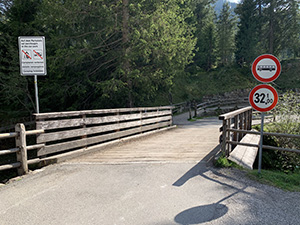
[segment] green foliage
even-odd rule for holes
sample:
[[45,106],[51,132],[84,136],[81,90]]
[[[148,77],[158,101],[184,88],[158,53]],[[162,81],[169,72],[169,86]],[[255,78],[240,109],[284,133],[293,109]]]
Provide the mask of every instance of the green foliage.
[[[274,111],[276,117],[276,121],[270,124],[264,125],[264,132],[280,133],[293,134],[299,135],[300,131],[299,114],[300,104],[298,100],[298,96],[292,92],[287,92],[280,98],[279,102]],[[269,150],[263,150],[263,167],[266,168],[277,170],[287,173],[297,171],[300,167],[300,154],[289,152]],[[300,149],[300,140],[296,138],[291,138],[270,136],[266,136],[263,141],[264,145],[268,145],[292,149]]]
[[236,23],[236,19],[233,15],[228,2],[224,3],[224,4],[217,21],[217,33],[218,55],[220,59],[220,65],[224,65],[226,66],[230,65],[233,61],[234,52],[235,48],[234,38],[235,38]]
[[233,167],[241,169],[243,168],[237,164],[236,163],[229,160],[227,158],[223,153],[222,155],[220,155],[216,161],[215,160],[214,164],[216,167],[225,168]]
[[232,165],[232,163],[224,156],[220,156],[216,161],[214,164],[216,167],[225,168],[231,167]]
[[195,67],[199,67],[207,71],[211,70],[215,66],[217,57],[216,50],[216,23],[215,25],[216,15],[210,0],[202,0],[202,1],[194,2],[194,12],[195,16],[194,19],[196,26],[195,36],[197,37],[196,49],[193,66]]
[[192,75],[183,77],[175,78],[174,82],[174,86],[173,97],[176,102],[181,102],[184,100],[191,100],[195,98],[200,101],[203,96],[218,94],[221,94],[226,92],[230,92],[236,90],[244,89],[252,87],[254,85],[252,77],[250,75],[251,72],[243,68],[231,67],[222,67],[206,72],[200,70],[202,69],[194,70]]
[[[251,87],[250,69],[246,68],[238,69],[230,63],[235,54],[238,64],[248,66],[258,54],[269,50],[272,42],[274,52],[283,58],[299,57],[299,3],[295,0],[280,1],[268,0],[257,1],[251,0],[241,1],[236,11],[238,18],[238,28],[227,3],[217,19],[213,8],[214,0],[148,0],[127,0],[120,1],[102,0],[67,0],[63,1],[51,0],[44,1],[38,0],[1,1],[0,6],[0,95],[0,117],[4,120],[14,117],[30,116],[35,111],[33,77],[20,77],[17,40],[18,36],[26,36],[37,35],[46,37],[47,61],[48,76],[38,78],[39,88],[40,104],[41,112],[134,106],[158,105],[201,98],[202,96]],[[299,74],[299,62],[295,60],[284,65],[284,70],[281,77],[275,82],[283,89],[299,87],[299,78],[293,74]],[[273,23],[272,17],[276,17]]]
[[259,34],[260,26],[259,19],[256,2],[255,0],[244,0],[242,3],[238,5],[235,11],[239,18],[237,35],[236,36],[236,53],[235,51],[237,65],[238,64],[242,66],[246,65],[250,65],[253,61],[259,54],[262,51],[258,48],[259,40]]
[[37,35],[39,27],[37,27],[33,24],[41,1],[35,0],[22,1],[20,0],[15,0],[8,10],[6,10],[0,23],[0,78],[0,96],[1,100],[0,105],[0,115],[4,114],[8,118],[15,116],[22,117],[30,114],[34,111],[33,88],[33,78],[21,77],[19,71],[18,44],[18,36],[25,35],[31,36],[33,35]]
[[287,174],[282,172],[277,171],[263,170],[262,169],[261,174],[258,174],[256,170],[252,170],[254,171],[249,171],[249,174],[251,178],[256,180],[262,183],[274,186],[282,189],[287,191],[291,191],[300,192],[300,172],[298,171],[294,173]]

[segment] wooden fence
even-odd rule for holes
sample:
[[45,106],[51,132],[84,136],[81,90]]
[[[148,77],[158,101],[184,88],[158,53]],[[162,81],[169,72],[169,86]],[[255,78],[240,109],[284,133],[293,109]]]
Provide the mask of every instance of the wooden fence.
[[[172,107],[167,106],[165,107],[132,108],[94,110],[35,114],[36,122],[36,130],[26,132],[24,124],[17,124],[15,132],[0,134],[0,138],[16,138],[16,148],[5,150],[0,150],[0,155],[16,153],[18,162],[2,165],[0,165],[0,171],[13,168],[18,168],[18,173],[23,174],[28,172],[28,164],[38,163],[52,157],[52,155],[61,154],[68,152],[91,148],[96,148],[103,143],[138,134],[145,133],[150,131],[172,126]],[[26,135],[37,135],[35,145],[31,146],[26,146]],[[38,158],[27,160],[27,151],[35,149]]]
[[252,126],[252,107],[249,106],[235,111],[224,114],[219,116],[219,119],[223,121],[222,128],[221,126],[220,132],[222,132],[221,145],[221,149],[228,157],[233,149],[241,140],[245,135],[245,133],[240,133],[236,131],[234,131],[232,135],[231,133],[231,129],[240,130],[244,130],[248,131],[251,130]]
[[8,149],[4,150],[0,150],[0,157],[4,155],[16,153],[17,158],[17,162],[13,163],[9,163],[2,165],[0,165],[0,171],[10,169],[17,168],[18,170],[18,174],[20,175],[24,174],[28,172],[28,164],[30,164],[34,162],[32,160],[28,162],[27,157],[27,151],[35,150],[36,149],[43,148],[44,146],[43,144],[39,144],[28,146],[26,143],[26,136],[40,134],[44,132],[43,130],[38,130],[26,131],[25,128],[24,124],[20,123],[15,126],[15,132],[5,133],[1,133],[0,135],[0,139],[16,138],[15,139],[15,148]]
[[[226,154],[227,158],[229,156],[231,151],[238,145],[241,145],[259,148],[259,144],[248,143],[244,143],[240,142],[243,137],[248,134],[260,135],[260,132],[251,130],[252,126],[252,120],[253,112],[251,107],[246,107],[241,109],[225,114],[219,116],[219,119],[223,121],[223,124],[219,131],[222,132],[220,143],[222,151]],[[276,133],[264,132],[263,135],[266,136],[273,136],[291,138],[300,138],[300,135],[285,134],[281,133]],[[273,146],[263,145],[263,149],[275,150],[293,152],[300,153],[300,150],[296,149],[292,149],[277,147]]]

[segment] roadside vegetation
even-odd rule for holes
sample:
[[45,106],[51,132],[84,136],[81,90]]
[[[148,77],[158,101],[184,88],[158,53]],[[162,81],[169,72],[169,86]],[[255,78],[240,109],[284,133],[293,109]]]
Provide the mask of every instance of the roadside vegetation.
[[[199,101],[204,96],[252,87],[255,82],[250,72],[250,65],[257,56],[264,53],[275,54],[286,65],[281,76],[278,80],[278,89],[283,90],[300,87],[299,72],[300,43],[299,2],[295,0],[279,1],[259,1],[249,0],[241,1],[234,10],[227,1],[193,0],[182,1],[178,0],[149,0],[145,1],[127,0],[118,1],[104,0],[91,1],[81,0],[66,1],[46,0],[6,0],[0,2],[0,127],[29,119],[35,110],[33,77],[21,77],[19,70],[18,36],[45,36],[46,44],[48,75],[38,78],[40,106],[41,112],[50,112],[92,109],[166,105],[194,99]],[[214,2],[224,5],[215,12]]]
[[[261,174],[258,174],[257,170],[247,171],[250,177],[263,183],[271,185],[290,191],[300,191],[300,154],[298,153],[274,150],[263,149],[262,168]],[[290,91],[284,94],[280,99],[278,104],[272,113],[275,115],[275,121],[264,126],[264,132],[281,133],[300,135],[300,107],[299,96],[295,93]],[[273,146],[292,149],[296,149],[300,150],[300,139],[294,138],[288,138],[269,136],[265,136],[262,144]],[[237,167],[235,163],[231,162],[225,157],[221,156],[216,162],[216,166],[223,167]],[[260,126],[258,125],[254,127],[258,130],[260,130]],[[257,169],[257,160],[253,167]]]

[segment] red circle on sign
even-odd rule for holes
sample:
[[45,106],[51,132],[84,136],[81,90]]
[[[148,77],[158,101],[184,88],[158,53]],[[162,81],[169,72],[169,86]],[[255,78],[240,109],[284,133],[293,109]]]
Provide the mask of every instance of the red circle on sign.
[[[259,81],[265,83],[271,82],[277,79],[279,76],[281,72],[281,65],[278,59],[274,56],[270,54],[265,54],[260,56],[255,59],[252,65],[252,73],[255,78]],[[256,69],[257,65],[262,59],[270,59],[274,61],[276,65],[277,69],[275,73],[272,77],[266,79],[262,77],[257,73]]]
[[[259,85],[252,89],[249,95],[249,101],[251,106],[256,110],[262,112],[266,112],[272,110],[276,105],[278,101],[278,94],[276,90],[271,86],[266,84],[261,84],[263,85]],[[254,94],[260,89],[266,89],[270,90],[273,94],[274,96],[274,100],[272,104],[268,107],[266,108],[262,108],[255,104],[254,99]]]

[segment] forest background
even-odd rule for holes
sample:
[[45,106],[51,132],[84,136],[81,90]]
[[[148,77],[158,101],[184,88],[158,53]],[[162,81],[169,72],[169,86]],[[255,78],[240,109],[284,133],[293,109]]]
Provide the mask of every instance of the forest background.
[[217,4],[223,3],[219,11],[215,10],[216,1],[212,0],[25,0],[0,0],[0,124],[13,123],[16,118],[29,117],[35,112],[34,88],[33,77],[21,77],[19,69],[18,36],[46,36],[47,75],[38,77],[40,112],[127,107],[168,105],[194,99],[199,101],[203,96],[222,93],[234,90],[252,87],[257,83],[251,74],[250,65],[257,56],[264,53],[275,54],[283,64],[282,76],[273,84],[280,93],[290,89],[300,88],[299,64],[300,48],[300,13],[298,0],[243,0],[234,8],[226,1],[219,0]]

